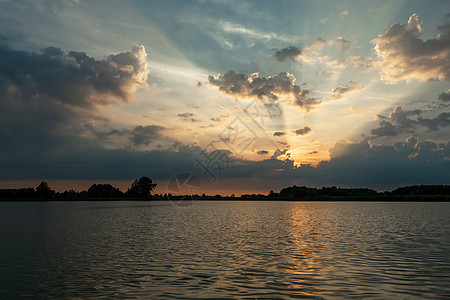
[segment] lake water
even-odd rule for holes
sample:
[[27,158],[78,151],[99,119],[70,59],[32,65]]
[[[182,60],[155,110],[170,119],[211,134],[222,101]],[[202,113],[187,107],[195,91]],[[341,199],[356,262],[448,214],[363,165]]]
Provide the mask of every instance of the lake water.
[[450,298],[450,203],[292,202],[198,202],[190,206],[175,206],[168,202],[54,202],[0,203],[0,299],[21,297],[38,298],[172,298],[177,299],[196,298],[381,298]]

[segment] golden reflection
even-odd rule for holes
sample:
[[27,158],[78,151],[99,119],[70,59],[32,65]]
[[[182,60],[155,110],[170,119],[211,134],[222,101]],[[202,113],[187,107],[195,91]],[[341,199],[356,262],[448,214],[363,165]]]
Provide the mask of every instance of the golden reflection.
[[[309,282],[311,277],[317,280],[325,280],[322,269],[326,260],[326,253],[331,247],[329,242],[327,228],[323,223],[323,218],[318,209],[309,209],[309,203],[291,203],[288,213],[288,218],[287,233],[290,237],[291,245],[283,252],[288,265],[293,266],[290,268],[286,268],[285,271],[290,274],[290,278],[293,280],[292,284],[294,288],[305,288],[304,282]],[[308,288],[316,288],[309,286],[308,284]]]

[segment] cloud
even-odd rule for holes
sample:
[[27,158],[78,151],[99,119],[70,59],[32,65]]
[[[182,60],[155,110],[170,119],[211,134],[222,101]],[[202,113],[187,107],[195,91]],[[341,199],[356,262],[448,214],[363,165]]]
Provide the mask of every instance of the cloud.
[[184,113],[180,114],[177,114],[178,117],[185,119],[189,117],[191,117],[195,114],[191,113]]
[[278,152],[270,159],[256,161],[236,160],[224,176],[231,178],[238,178],[257,177],[259,182],[269,180],[271,186],[279,186],[283,187],[294,184],[306,184],[311,183],[316,186],[327,186],[334,185],[350,187],[368,187],[384,189],[391,189],[401,185],[424,184],[446,184],[450,175],[450,142],[437,144],[429,141],[419,141],[418,135],[411,135],[406,140],[397,142],[392,145],[372,145],[369,139],[364,139],[358,142],[338,141],[330,150],[330,160],[321,162],[315,167],[308,165],[302,165],[295,168],[291,159],[281,161],[275,158],[285,153],[287,149]]
[[146,59],[147,55],[144,46],[135,47],[130,51],[109,55],[105,60],[97,60],[83,52],[71,51],[67,54],[59,48],[53,47],[46,48],[40,53],[13,50],[5,45],[0,45],[0,64],[2,68],[0,79],[0,90],[5,98],[13,97],[19,98],[23,101],[30,101],[37,98],[45,98],[49,101],[55,101],[63,105],[87,108],[110,103],[117,99],[129,101],[133,98],[133,94],[138,87],[147,87],[146,83],[148,72]]
[[[108,129],[109,120],[97,115],[99,107],[118,101],[130,101],[137,87],[145,87],[147,78],[146,52],[144,47],[137,47],[130,51],[110,55],[101,61],[80,52],[66,52],[57,47],[48,47],[39,52],[19,51],[0,43],[0,140],[0,156],[23,166],[18,172],[22,172],[22,178],[29,178],[27,173],[37,172],[34,161],[51,161],[53,157],[62,157],[59,153],[66,153],[67,157],[82,149],[99,149],[103,143],[110,143],[113,138],[126,140],[131,137],[131,130]],[[145,128],[141,133],[138,128],[134,133],[135,143],[145,140]]]
[[[417,125],[425,127],[433,131],[439,130],[439,127],[445,127],[450,125],[450,113],[444,112],[433,118],[422,118],[421,115],[424,111],[420,110],[411,110],[407,111],[403,110],[401,106],[397,106],[387,117],[380,115],[376,115],[376,118],[381,121],[378,128],[371,130],[371,134],[378,137],[391,136],[396,136],[403,132],[414,132]],[[416,119],[409,118],[412,116],[417,116]]]
[[[377,146],[371,145],[368,138],[356,143],[341,141],[337,142],[335,146],[330,149],[330,161],[320,163],[316,170],[305,169],[304,175],[315,176],[313,177],[322,176],[339,183],[353,185],[363,185],[367,186],[374,185],[395,186],[407,184],[418,184],[443,183],[450,174],[450,154],[449,156],[450,142],[439,144],[427,141],[419,142],[418,135],[412,135],[403,142],[396,142],[393,146],[379,145]],[[300,169],[297,173],[301,174]]]
[[279,62],[282,62],[288,59],[292,61],[296,61],[299,60],[302,53],[302,51],[300,48],[293,46],[288,46],[287,48],[283,48],[275,51],[274,56]]
[[269,152],[265,150],[261,150],[256,153],[259,155],[267,155]]
[[370,57],[364,57],[352,55],[346,58],[337,59],[333,60],[329,60],[329,57],[319,57],[318,59],[326,62],[327,65],[333,68],[341,69],[348,68],[352,66],[356,68],[358,68],[365,72],[374,69],[376,65],[376,63],[374,59]]
[[298,135],[305,135],[312,131],[312,129],[308,126],[303,126],[303,127],[294,131],[295,134]]
[[319,37],[315,42],[305,47],[302,52],[301,55],[297,56],[297,60],[301,60],[303,62],[312,64],[323,63],[334,69],[341,69],[353,67],[360,69],[365,72],[373,69],[378,65],[374,58],[370,57],[363,57],[355,55],[344,55],[344,53],[352,47],[353,42],[341,37],[334,39],[325,40]]
[[273,136],[284,136],[285,134],[285,132],[274,132]]
[[[263,32],[256,29],[252,29],[247,26],[244,26],[240,24],[229,22],[225,22],[219,21],[218,23],[221,29],[225,32],[242,36],[248,39],[253,39],[265,41],[275,40],[287,42],[298,39],[298,36],[283,35],[273,32]],[[217,24],[217,19],[213,21]]]
[[419,110],[408,111],[404,111],[401,106],[397,106],[394,111],[389,114],[388,118],[381,115],[377,115],[377,118],[382,120],[379,124],[378,128],[371,130],[371,134],[379,137],[388,136],[396,136],[401,133],[409,129],[414,129],[418,121],[408,118],[409,116],[420,115],[421,111]]
[[227,119],[230,116],[227,114],[222,114],[224,115],[220,115],[216,117],[211,118],[210,120],[214,121],[215,122],[221,122]]
[[304,60],[308,61],[308,56],[312,60],[314,60],[312,55],[318,55],[322,49],[326,46],[337,46],[341,48],[341,55],[343,51],[348,50],[351,46],[352,42],[342,37],[337,37],[339,38],[333,39],[325,40],[319,37],[318,37],[315,42],[306,47],[304,53],[307,56]]
[[442,92],[438,97],[438,99],[444,102],[449,102],[450,100],[450,92]]
[[[400,185],[421,184],[445,184],[450,176],[450,142],[437,144],[429,141],[420,142],[416,134],[403,141],[390,146],[381,145],[373,146],[367,138],[359,142],[339,141],[330,150],[330,160],[321,162],[315,167],[306,164],[295,168],[291,159],[282,161],[275,158],[288,152],[288,148],[276,151],[271,158],[258,161],[253,161],[236,158],[231,159],[229,168],[223,171],[221,179],[216,182],[220,185],[223,179],[233,179],[237,185],[244,178],[257,178],[254,189],[261,189],[260,182],[269,182],[270,188],[281,188],[295,183],[318,186],[334,185],[352,187],[392,188]],[[107,149],[92,145],[82,145],[76,144],[68,151],[55,151],[51,153],[45,153],[33,151],[24,152],[25,156],[9,153],[0,156],[0,179],[23,179],[25,174],[29,178],[64,179],[97,179],[101,178],[120,179],[132,179],[142,174],[157,180],[168,179],[180,171],[188,170],[204,182],[210,182],[211,178],[200,167],[196,167],[193,158],[202,151],[201,147],[177,143],[169,150],[136,151],[130,148]]]
[[329,42],[332,44],[336,44],[341,46],[343,50],[346,50],[350,48],[352,43],[351,41],[347,40],[346,39],[342,37],[339,37],[334,41]]
[[375,120],[381,120],[389,118],[385,116],[380,114],[376,114],[375,116]]
[[[131,148],[107,149],[92,145],[75,145],[68,151],[55,151],[50,154],[43,153],[32,153],[22,156],[10,154],[0,156],[0,179],[6,180],[27,178],[34,179],[92,179],[131,179],[144,175],[149,176],[153,179],[167,179],[180,171],[196,169],[193,161],[194,149],[184,146],[177,146],[172,150],[163,150],[137,151]],[[199,171],[198,178],[202,175]]]
[[373,135],[380,137],[389,136],[396,136],[400,133],[400,129],[392,124],[391,122],[385,121],[381,121],[378,128],[372,129],[370,133]]
[[284,149],[282,150],[281,150],[277,148],[274,152],[271,158],[274,159],[274,158],[278,158],[280,156],[287,154],[287,151],[291,150],[290,149],[290,145],[288,145],[286,144]]
[[441,113],[436,117],[432,119],[423,118],[419,117],[417,120],[417,123],[428,128],[430,130],[434,131],[438,131],[440,126],[441,127],[445,127],[450,125],[450,113],[446,112],[442,113]]
[[308,111],[313,107],[321,103],[320,99],[309,97],[310,90],[302,89],[294,84],[296,79],[292,74],[286,72],[282,72],[276,75],[269,77],[258,77],[258,73],[254,73],[249,75],[229,71],[223,75],[213,76],[208,77],[211,85],[217,86],[222,93],[245,98],[252,98],[259,99],[268,98],[271,100],[277,100],[283,96],[287,97],[292,96],[295,98],[293,104],[305,109]]
[[137,146],[144,145],[146,146],[150,144],[153,140],[161,135],[161,131],[162,131],[166,128],[156,125],[150,125],[146,126],[137,126],[131,131],[131,135],[130,139],[136,147]]
[[346,60],[348,64],[351,64],[358,68],[362,69],[364,71],[368,71],[374,68],[374,62],[375,60],[371,57],[364,57],[352,55],[353,56],[349,56]]
[[345,10],[339,14],[339,18],[340,16],[341,18],[345,16],[348,16],[349,14],[348,10]]
[[18,1],[0,0],[0,3],[5,2],[10,2],[15,6],[20,9],[27,9],[44,10],[50,13],[55,14],[63,11],[65,8],[77,5],[81,5],[84,3],[79,0],[57,0],[35,1]]
[[177,116],[181,118],[183,121],[198,122],[199,122],[199,120],[192,117],[195,115],[192,113],[183,113],[181,114],[177,114]]
[[412,128],[414,125],[414,120],[408,118],[408,116],[420,115],[423,112],[420,110],[411,110],[407,111],[403,110],[401,106],[397,106],[394,110],[394,111],[389,114],[389,118],[398,125],[403,128]]
[[[46,1],[42,1],[40,4],[49,12],[55,14],[63,11],[65,8],[76,5],[82,5],[82,2],[79,0],[48,0]],[[39,4],[39,1],[34,4]]]
[[332,89],[332,93],[333,93],[330,97],[333,99],[338,99],[342,98],[342,95],[347,93],[351,93],[361,91],[365,89],[365,87],[356,87],[356,82],[351,80],[349,82],[349,86],[345,87],[341,86],[335,87],[337,88]]
[[447,23],[439,27],[440,33],[436,38],[423,41],[420,37],[423,31],[422,25],[417,14],[412,14],[406,24],[402,23],[391,25],[386,32],[371,42],[375,44],[375,50],[381,65],[381,79],[393,83],[403,80],[409,81],[415,79],[423,81],[436,80],[450,80],[450,24]]
[[353,87],[345,87],[339,86],[335,88],[332,91],[332,93],[341,95],[342,94],[349,92],[353,90]]

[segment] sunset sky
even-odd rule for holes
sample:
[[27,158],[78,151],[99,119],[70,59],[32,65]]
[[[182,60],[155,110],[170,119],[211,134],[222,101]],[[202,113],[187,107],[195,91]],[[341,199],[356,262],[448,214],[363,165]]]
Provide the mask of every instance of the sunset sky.
[[166,193],[168,180],[181,172],[192,174],[200,180],[203,193],[264,193],[292,185],[321,186],[366,187],[382,190],[415,184],[450,184],[450,2],[446,1],[147,1],[94,1],[82,0],[16,1],[0,0],[0,187],[36,186],[41,180],[47,180],[50,186],[59,190],[74,187],[81,190],[96,182],[108,182],[124,190],[136,178],[148,176],[158,183],[157,193]]

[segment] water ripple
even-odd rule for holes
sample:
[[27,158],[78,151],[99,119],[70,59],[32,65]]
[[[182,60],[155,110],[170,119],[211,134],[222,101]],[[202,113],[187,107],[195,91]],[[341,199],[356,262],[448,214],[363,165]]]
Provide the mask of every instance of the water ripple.
[[294,298],[308,299],[359,298],[383,299],[390,298],[441,298],[450,297],[448,282],[450,275],[450,226],[448,220],[450,213],[450,203],[372,203],[216,202],[201,202],[189,207],[177,207],[163,203],[122,202],[78,203],[39,203],[3,203],[0,212],[1,255],[0,260],[0,294],[7,298],[131,298],[186,299],[213,298],[217,299]]

